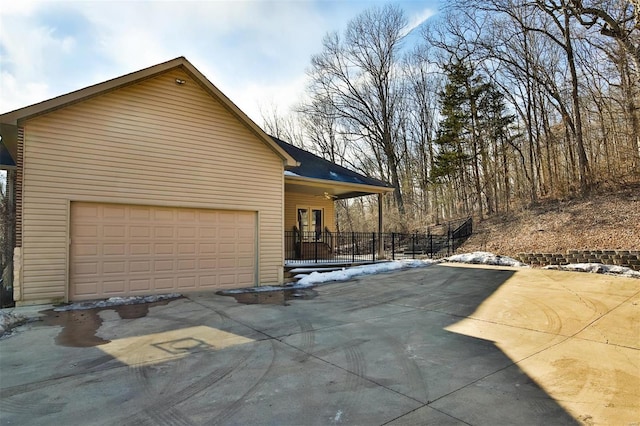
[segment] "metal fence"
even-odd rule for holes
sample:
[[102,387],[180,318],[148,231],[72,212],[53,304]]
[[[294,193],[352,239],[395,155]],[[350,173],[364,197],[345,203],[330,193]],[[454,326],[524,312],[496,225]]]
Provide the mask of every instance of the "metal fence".
[[[442,234],[430,233],[388,233],[366,232],[331,232],[327,230],[315,232],[285,231],[285,256],[288,263],[325,263],[336,262],[345,263],[372,262],[383,259],[430,258],[444,257],[454,253],[457,248],[473,233],[472,219],[468,218],[462,222],[445,224]],[[383,253],[377,252],[382,239]]]

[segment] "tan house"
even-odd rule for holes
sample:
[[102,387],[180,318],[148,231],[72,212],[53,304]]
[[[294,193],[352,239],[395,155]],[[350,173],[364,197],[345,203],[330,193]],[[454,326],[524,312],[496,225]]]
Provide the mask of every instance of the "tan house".
[[282,283],[285,257],[284,229],[310,230],[320,226],[329,230],[334,228],[334,199],[391,191],[387,184],[361,176],[268,136],[187,60],[182,57],[27,107],[0,115],[2,141],[15,163],[15,191],[16,225],[13,284],[16,304],[95,299],[116,296],[202,291]]

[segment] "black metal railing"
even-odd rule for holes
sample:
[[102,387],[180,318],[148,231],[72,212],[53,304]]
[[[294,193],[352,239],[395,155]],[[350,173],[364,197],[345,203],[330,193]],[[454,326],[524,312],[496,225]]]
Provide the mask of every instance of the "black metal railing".
[[[321,232],[303,232],[295,228],[291,231],[285,231],[285,257],[288,262],[297,263],[311,263],[334,262],[347,263],[370,262],[383,259],[430,258],[436,258],[451,255],[473,232],[472,219],[468,218],[462,222],[453,222],[444,225],[439,233],[408,233],[347,232],[331,232],[326,228]],[[381,245],[383,250],[379,251]]]

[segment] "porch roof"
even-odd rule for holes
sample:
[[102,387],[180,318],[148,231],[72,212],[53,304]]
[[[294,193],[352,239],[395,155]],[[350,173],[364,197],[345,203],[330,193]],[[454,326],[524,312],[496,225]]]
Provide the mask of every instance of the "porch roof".
[[272,136],[273,140],[285,151],[298,162],[299,166],[289,167],[285,172],[285,181],[287,189],[298,192],[324,194],[338,199],[351,198],[366,195],[383,193],[393,191],[393,187],[387,183],[377,179],[368,177],[346,168],[292,145]]

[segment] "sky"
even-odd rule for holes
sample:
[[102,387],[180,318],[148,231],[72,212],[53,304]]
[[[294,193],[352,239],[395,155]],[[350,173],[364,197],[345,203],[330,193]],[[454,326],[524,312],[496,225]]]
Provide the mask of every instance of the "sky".
[[[349,21],[368,8],[390,3],[382,0],[270,0],[130,1],[96,0],[84,1],[0,0],[0,113],[4,113],[169,60],[183,55],[251,118],[262,126],[262,110],[282,114],[301,99],[311,56],[321,51],[322,38],[329,32],[343,30]],[[438,0],[408,0],[393,2],[404,10],[412,29],[438,12]]]

